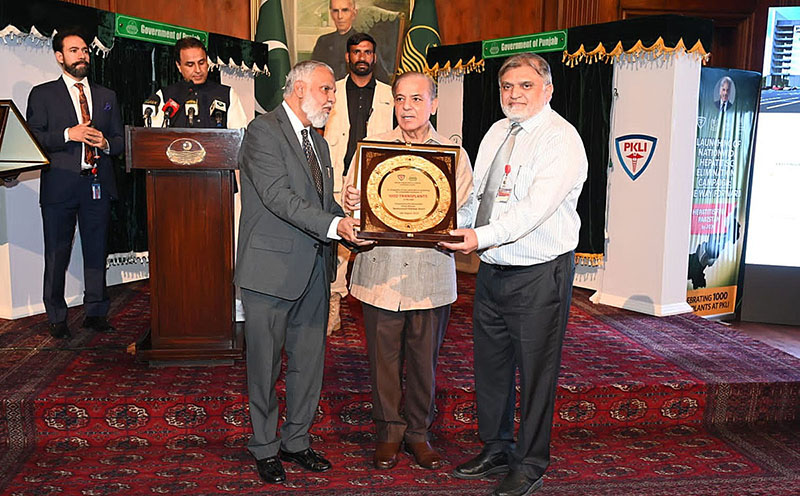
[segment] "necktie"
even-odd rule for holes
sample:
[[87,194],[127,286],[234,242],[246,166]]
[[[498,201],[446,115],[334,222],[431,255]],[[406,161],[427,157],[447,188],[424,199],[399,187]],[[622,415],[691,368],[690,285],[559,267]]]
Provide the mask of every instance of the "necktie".
[[[87,100],[84,91],[82,83],[79,82],[74,84],[79,92],[79,104],[83,123],[89,122],[91,119]],[[85,162],[90,165],[94,165],[95,161],[95,157],[91,147],[84,144],[84,148]]]
[[505,172],[505,167],[508,162],[512,152],[516,136],[522,128],[520,124],[515,122],[511,126],[507,135],[504,141],[501,145],[491,164],[489,169],[485,187],[483,191],[476,217],[475,227],[480,227],[488,224],[491,217],[492,209]]
[[321,202],[323,199],[323,181],[321,169],[309,139],[308,130],[303,128],[301,131],[303,149],[306,156],[311,174],[318,194]]

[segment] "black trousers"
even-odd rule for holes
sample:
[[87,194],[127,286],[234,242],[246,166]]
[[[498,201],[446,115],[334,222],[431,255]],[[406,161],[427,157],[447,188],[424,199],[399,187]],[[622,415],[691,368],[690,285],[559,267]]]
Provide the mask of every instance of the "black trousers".
[[[508,451],[510,455],[510,466],[532,478],[543,476],[550,462],[549,447],[556,388],[560,365],[561,351],[571,300],[571,293],[574,271],[574,254],[570,251],[549,262],[527,267],[501,267],[481,263],[477,277],[473,317],[474,325],[474,359],[479,436],[490,452]],[[518,368],[520,379],[520,426],[515,447],[514,442],[515,373]]]
[[43,287],[43,299],[49,323],[55,323],[65,321],[67,317],[67,306],[64,295],[66,274],[72,251],[76,221],[80,232],[83,261],[84,297],[83,302],[86,316],[106,316],[109,308],[109,302],[106,286],[106,253],[108,229],[110,213],[110,199],[107,192],[101,190],[101,199],[92,199],[91,176],[82,177],[78,190],[71,199],[61,203],[41,205],[43,225],[45,265]]

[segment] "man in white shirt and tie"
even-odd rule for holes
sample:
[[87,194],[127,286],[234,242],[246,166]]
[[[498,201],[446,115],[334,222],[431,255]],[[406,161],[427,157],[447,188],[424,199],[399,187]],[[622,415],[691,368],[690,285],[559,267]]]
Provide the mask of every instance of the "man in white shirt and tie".
[[99,332],[112,329],[106,318],[109,306],[105,277],[106,271],[106,244],[110,212],[110,202],[117,194],[110,155],[120,154],[124,148],[123,128],[116,96],[113,91],[88,81],[90,52],[82,33],[75,29],[62,29],[54,36],[52,44],[56,59],[63,71],[62,77],[34,87],[29,94],[26,116],[29,127],[50,158],[50,167],[42,171],[40,182],[40,203],[42,211],[45,262],[43,300],[48,317],[50,334],[57,338],[68,338],[71,334],[67,324],[67,307],[64,297],[65,275],[70,258],[76,222],[80,230],[84,267],[84,308],[86,317],[82,326]]
[[[578,241],[580,221],[575,207],[587,174],[587,160],[583,144],[575,128],[548,106],[554,89],[548,63],[538,55],[527,53],[510,57],[499,70],[501,105],[506,118],[492,125],[479,147],[474,173],[474,196],[459,212],[459,220],[469,226],[451,232],[466,237],[462,243],[442,243],[442,247],[466,253],[478,250],[481,261],[476,283],[473,319],[474,329],[474,361],[479,435],[485,446],[479,455],[455,468],[454,476],[475,480],[494,473],[509,472],[492,494],[499,496],[525,496],[541,488],[542,477],[549,464],[549,443],[562,344],[568,318],[574,269],[574,251]],[[519,368],[521,417],[516,444],[514,440],[515,373]]]

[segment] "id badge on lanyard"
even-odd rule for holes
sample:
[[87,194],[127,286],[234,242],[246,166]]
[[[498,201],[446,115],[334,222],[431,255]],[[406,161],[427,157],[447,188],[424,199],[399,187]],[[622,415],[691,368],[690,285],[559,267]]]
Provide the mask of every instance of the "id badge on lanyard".
[[93,179],[91,186],[92,192],[92,199],[95,200],[100,200],[101,198],[101,186],[99,182],[98,178],[96,174],[94,174]]
[[503,179],[497,193],[496,202],[505,203],[509,200],[512,190],[511,183],[510,185],[509,177],[511,170],[510,164],[506,164],[505,166]]

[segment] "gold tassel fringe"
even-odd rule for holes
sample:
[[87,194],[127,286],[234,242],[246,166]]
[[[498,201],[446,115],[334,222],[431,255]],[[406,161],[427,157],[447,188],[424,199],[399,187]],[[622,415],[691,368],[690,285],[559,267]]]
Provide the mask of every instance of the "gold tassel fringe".
[[451,66],[451,62],[447,61],[444,66],[440,67],[438,62],[432,67],[428,67],[425,72],[435,80],[440,77],[455,76],[463,74],[468,74],[472,72],[483,72],[485,64],[483,59],[476,60],[476,57],[472,57],[468,62],[463,62],[460,58],[456,64]]
[[575,264],[583,266],[599,267],[603,265],[604,257],[602,253],[598,254],[590,253],[575,253]]
[[593,49],[587,52],[582,44],[575,53],[569,54],[565,49],[562,60],[568,67],[573,67],[582,62],[590,64],[597,62],[611,63],[621,59],[632,61],[646,54],[655,55],[655,57],[672,56],[685,53],[700,58],[704,65],[709,60],[711,53],[707,52],[699,39],[691,49],[687,49],[681,37],[675,47],[667,47],[662,37],[659,37],[654,44],[649,47],[644,46],[641,40],[628,50],[624,50],[621,41],[609,52],[601,42]]

